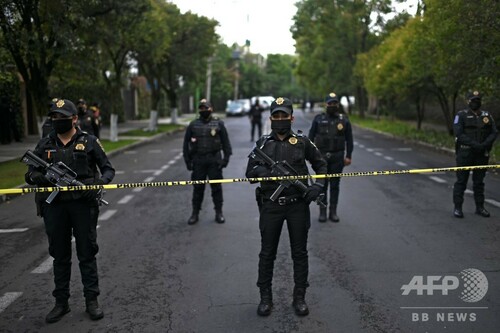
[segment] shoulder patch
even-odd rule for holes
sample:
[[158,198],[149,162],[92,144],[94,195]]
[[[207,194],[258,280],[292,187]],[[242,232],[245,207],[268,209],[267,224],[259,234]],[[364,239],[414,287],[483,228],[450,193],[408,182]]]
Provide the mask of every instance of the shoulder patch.
[[98,138],[96,139],[96,143],[100,146],[103,151],[104,153],[105,151],[105,150],[102,144]]
[[459,116],[457,114],[454,119],[454,124],[457,124],[459,120]]

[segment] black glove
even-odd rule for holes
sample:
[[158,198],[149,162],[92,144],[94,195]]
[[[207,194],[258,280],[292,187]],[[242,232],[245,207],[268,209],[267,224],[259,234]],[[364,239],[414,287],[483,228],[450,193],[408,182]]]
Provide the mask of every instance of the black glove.
[[187,171],[192,171],[193,169],[193,161],[191,160],[185,160],[186,166],[186,168],[189,170]]
[[35,170],[29,174],[29,177],[32,183],[36,185],[46,185],[50,184],[50,183],[43,173],[39,171]]
[[258,177],[268,177],[272,176],[271,171],[270,169],[265,166],[261,165],[258,166],[254,168],[254,172],[257,178]]
[[223,159],[218,162],[219,164],[219,168],[221,169],[227,167],[228,163],[229,163],[229,159]]
[[[99,193],[99,190],[84,190],[86,191],[82,191],[82,197],[87,200],[90,201],[94,201],[96,200]],[[97,179],[92,185],[103,185],[105,184],[103,180],[101,179]]]
[[320,195],[322,193],[323,189],[319,184],[314,184],[310,186],[306,189],[305,196],[304,195],[305,200],[309,203],[316,200]]

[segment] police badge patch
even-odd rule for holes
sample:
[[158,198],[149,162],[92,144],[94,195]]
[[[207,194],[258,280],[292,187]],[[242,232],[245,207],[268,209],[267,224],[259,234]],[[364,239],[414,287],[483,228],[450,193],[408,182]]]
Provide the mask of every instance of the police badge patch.
[[337,128],[340,132],[343,128],[343,124],[342,123],[338,123],[337,126]]
[[490,123],[489,122],[489,118],[488,117],[484,117],[483,119],[483,123],[486,124]]
[[79,143],[75,146],[75,150],[77,150],[81,151],[85,150],[85,145],[81,143]]
[[293,145],[294,145],[299,141],[294,137],[290,137],[289,139],[289,143]]
[[214,136],[215,136],[217,132],[215,128],[212,128],[210,132],[211,135]]

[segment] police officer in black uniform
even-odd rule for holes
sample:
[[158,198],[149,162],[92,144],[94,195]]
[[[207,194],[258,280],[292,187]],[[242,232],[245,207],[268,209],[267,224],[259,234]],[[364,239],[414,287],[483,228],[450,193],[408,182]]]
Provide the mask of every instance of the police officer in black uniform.
[[79,99],[77,103],[78,116],[78,120],[77,124],[81,130],[95,136],[99,139],[99,126],[96,120],[92,111],[87,109],[87,105],[85,99]]
[[[481,110],[481,94],[477,91],[466,94],[469,108],[458,112],[454,119],[454,132],[456,144],[456,162],[457,166],[487,165],[489,160],[489,154],[491,150],[498,133],[493,117],[486,111]],[[484,208],[485,197],[484,196],[484,178],[486,174],[486,169],[482,169],[472,171],[472,175],[474,198],[476,206],[476,214],[485,217],[489,217],[490,213]],[[457,171],[456,174],[457,179],[453,187],[454,216],[458,218],[464,218],[462,207],[464,200],[464,192],[466,188],[470,171]]]
[[[37,193],[36,199],[39,215],[43,217],[48,238],[50,255],[54,258],[53,265],[55,288],[52,294],[56,302],[55,306],[46,317],[46,322],[51,323],[58,321],[71,310],[68,303],[70,295],[70,285],[72,250],[72,236],[74,236],[86,303],[86,311],[92,320],[97,320],[102,318],[104,314],[98,303],[97,298],[100,292],[99,288],[96,255],[98,251],[96,228],[99,213],[98,194],[97,190],[86,191],[60,191],[50,204],[45,202],[50,193]],[[63,162],[77,174],[77,180],[85,184],[92,184],[101,185],[110,183],[114,177],[115,171],[107,157],[99,140],[94,136],[82,131],[76,125],[77,119],[77,111],[75,105],[69,100],[59,99],[53,103],[49,115],[52,120],[53,131],[39,141],[34,151],[37,156],[50,163]],[[25,176],[26,182],[33,185],[44,186],[53,186],[44,175],[44,170],[40,170],[30,166]]]
[[249,117],[251,125],[251,140],[249,141],[253,142],[254,141],[254,137],[255,129],[257,128],[259,139],[262,135],[262,113],[264,112],[264,108],[262,107],[261,106],[258,98],[256,98],[254,103],[251,107],[250,111],[249,112]]
[[[353,149],[353,137],[351,124],[347,116],[340,112],[339,100],[336,94],[332,92],[325,98],[326,106],[326,113],[318,114],[313,121],[309,133],[309,137],[316,145],[321,152],[328,165],[327,173],[341,173],[344,167],[351,164],[352,153]],[[325,190],[324,203],[327,204],[327,192],[328,184],[330,184],[330,200],[329,219],[333,222],[339,222],[339,218],[337,214],[337,207],[339,194],[340,180],[339,176],[334,178],[329,178],[325,185]],[[320,207],[319,222],[326,222],[326,207]]]
[[[308,231],[310,227],[310,215],[309,204],[322,193],[324,181],[322,178],[309,187],[304,195],[297,187],[293,186],[284,189],[280,195],[279,200],[271,201],[270,197],[280,184],[276,182],[261,182],[258,199],[260,208],[259,228],[261,235],[261,250],[259,256],[259,264],[257,285],[260,289],[261,300],[256,313],[262,316],[270,315],[272,308],[272,289],[273,268],[283,223],[286,219],[290,240],[294,273],[294,279],[293,306],[297,315],[307,315],[309,310],[305,300],[305,293],[308,286],[308,254],[307,247]],[[293,119],[293,111],[292,102],[287,98],[280,97],[273,101],[270,108],[271,116],[271,133],[260,138],[256,143],[256,147],[260,148],[274,161],[287,161],[299,175],[308,175],[306,160],[310,162],[314,171],[318,174],[326,173],[326,163],[317,148],[307,137],[293,132],[291,126]],[[265,177],[273,175],[272,170],[251,152],[246,171],[246,177]],[[302,181],[307,185],[307,180]]]
[[[228,164],[232,150],[227,131],[223,121],[213,115],[213,110],[212,106],[205,98],[198,103],[199,117],[188,125],[185,134],[183,146],[183,156],[188,170],[192,171],[191,180],[218,179],[223,179],[222,171]],[[205,190],[205,184],[193,185],[192,214],[188,221],[188,224],[194,224],[198,221]],[[222,184],[210,184],[215,211],[215,221],[218,223],[224,223],[225,219],[222,212],[223,200]]]

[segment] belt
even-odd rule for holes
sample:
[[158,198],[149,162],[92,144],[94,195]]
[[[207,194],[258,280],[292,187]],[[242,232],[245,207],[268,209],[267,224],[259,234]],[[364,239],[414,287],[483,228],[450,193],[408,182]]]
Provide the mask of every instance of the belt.
[[338,150],[336,151],[326,152],[325,155],[326,158],[330,158],[333,154],[341,152],[344,152],[344,150]]
[[281,206],[283,206],[291,204],[297,202],[302,199],[302,195],[298,194],[293,195],[279,197],[274,201],[273,201],[269,198],[263,198],[263,200],[264,202],[269,201],[276,203]]

